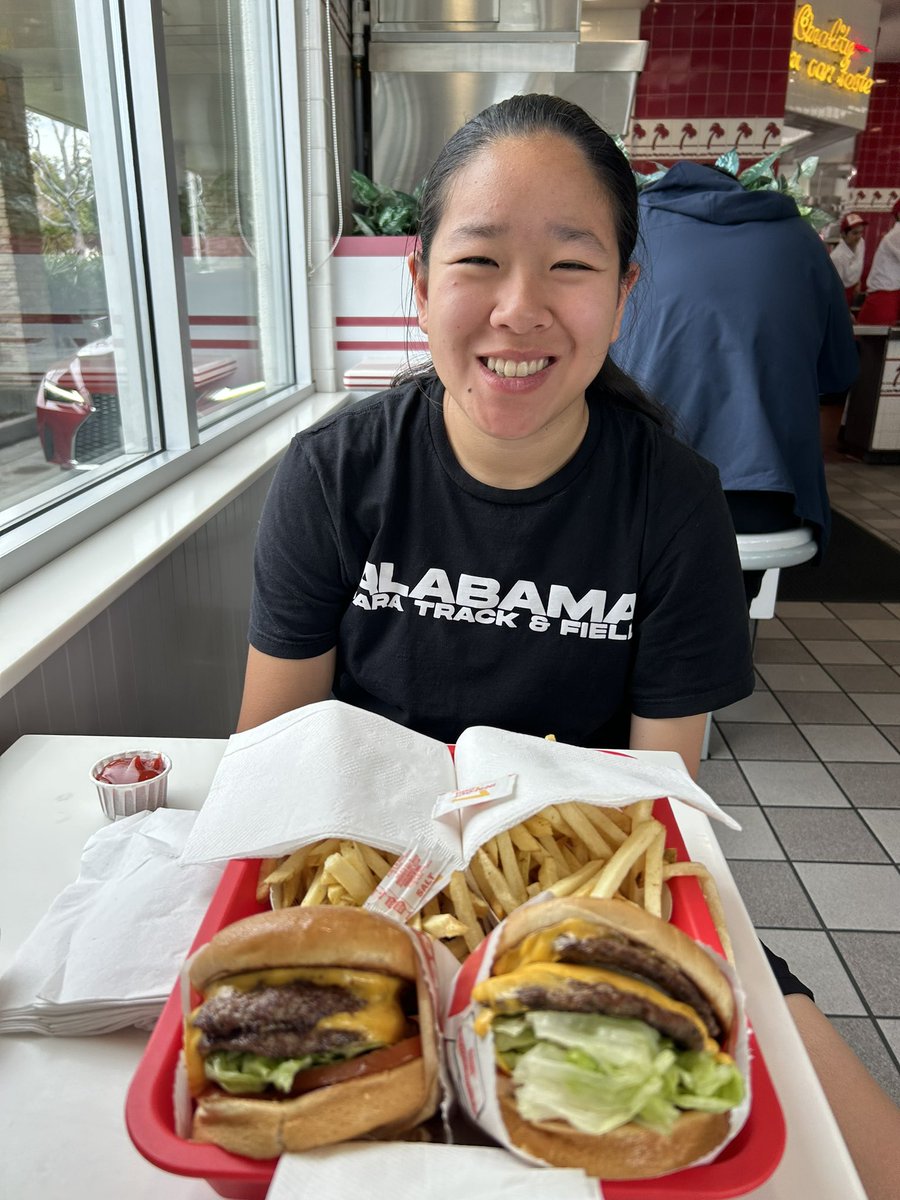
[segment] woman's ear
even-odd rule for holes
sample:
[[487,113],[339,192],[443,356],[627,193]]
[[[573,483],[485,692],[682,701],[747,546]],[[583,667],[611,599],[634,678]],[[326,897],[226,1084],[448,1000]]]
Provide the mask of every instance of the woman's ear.
[[638,280],[640,273],[640,265],[632,260],[620,284],[619,295],[614,323],[609,343],[615,342],[618,337],[627,299]]
[[640,266],[636,261],[632,261],[629,265],[621,284],[621,288],[623,293],[623,300],[627,298],[635,285],[638,281],[640,274]]
[[415,251],[407,257],[407,264],[412,279],[414,296],[418,315],[418,324],[421,331],[427,334],[427,278],[419,251]]

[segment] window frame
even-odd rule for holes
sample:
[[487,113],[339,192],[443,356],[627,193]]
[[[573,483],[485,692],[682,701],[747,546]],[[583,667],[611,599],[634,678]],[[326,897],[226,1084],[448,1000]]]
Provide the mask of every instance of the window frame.
[[[161,0],[74,0],[81,47],[84,30],[91,30],[91,62],[107,62],[108,76],[89,85],[114,98],[100,118],[104,136],[114,139],[116,154],[112,170],[123,175],[125,201],[113,219],[122,221],[124,239],[115,254],[128,250],[125,264],[135,305],[131,320],[129,369],[140,373],[153,434],[164,431],[163,448],[123,466],[77,492],[24,519],[0,535],[0,563],[4,589],[27,577],[313,394],[305,238],[305,168],[302,151],[300,40],[294,0],[274,0],[275,21],[270,31],[274,60],[278,66],[283,164],[282,191],[286,222],[284,234],[289,309],[286,323],[292,335],[295,384],[228,414],[207,429],[199,430],[193,396],[193,374],[169,95]],[[114,196],[122,192],[117,180]]]

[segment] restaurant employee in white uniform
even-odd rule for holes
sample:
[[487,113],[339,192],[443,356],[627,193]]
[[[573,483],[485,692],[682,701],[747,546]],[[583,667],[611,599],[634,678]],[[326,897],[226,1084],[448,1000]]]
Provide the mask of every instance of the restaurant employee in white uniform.
[[844,215],[840,223],[841,238],[831,253],[831,259],[841,279],[848,305],[851,305],[859,289],[864,264],[865,248],[863,233],[867,222],[860,214],[851,212]]
[[892,213],[895,222],[878,245],[868,274],[866,299],[858,317],[859,324],[894,326],[900,322],[900,199],[893,204]]

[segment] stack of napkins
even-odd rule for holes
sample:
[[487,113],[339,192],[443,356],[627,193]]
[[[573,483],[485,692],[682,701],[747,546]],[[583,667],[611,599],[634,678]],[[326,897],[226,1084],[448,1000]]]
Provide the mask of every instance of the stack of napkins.
[[0,978],[0,1033],[31,1032],[72,1036],[108,1032],[130,1026],[151,1028],[164,1005],[222,874],[222,866],[185,866],[178,861],[197,814],[192,811],[160,809],[116,821],[91,837],[84,847],[78,880],[62,891]]

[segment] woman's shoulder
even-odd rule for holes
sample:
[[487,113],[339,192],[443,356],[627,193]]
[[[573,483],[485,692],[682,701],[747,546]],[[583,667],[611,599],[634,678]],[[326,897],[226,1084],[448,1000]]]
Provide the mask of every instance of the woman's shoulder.
[[316,457],[321,455],[332,456],[356,452],[364,454],[385,449],[426,422],[428,405],[431,401],[431,381],[414,379],[404,382],[364,399],[352,401],[294,436],[292,446],[296,451]]

